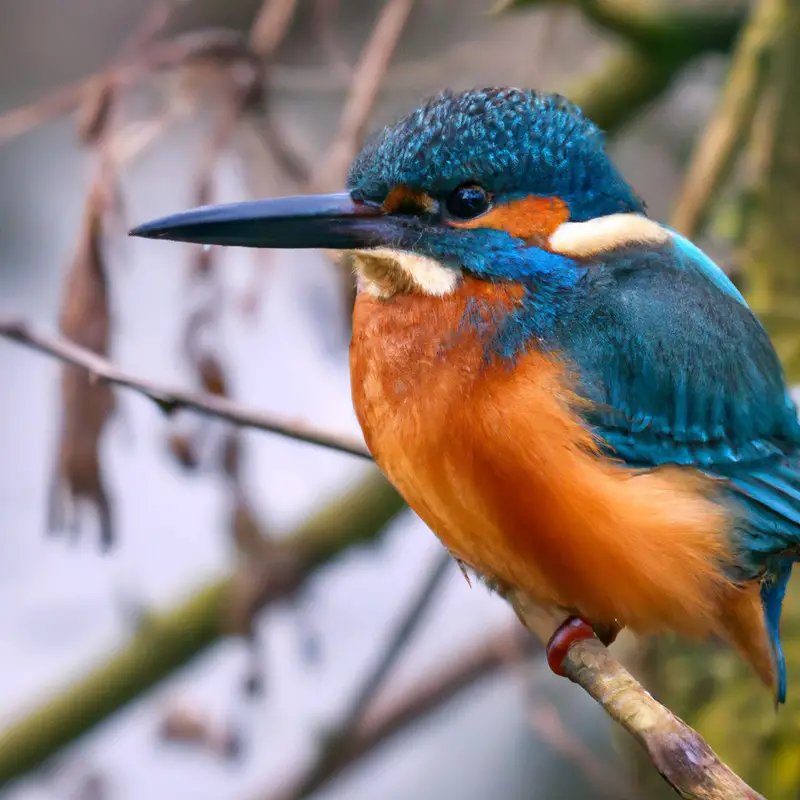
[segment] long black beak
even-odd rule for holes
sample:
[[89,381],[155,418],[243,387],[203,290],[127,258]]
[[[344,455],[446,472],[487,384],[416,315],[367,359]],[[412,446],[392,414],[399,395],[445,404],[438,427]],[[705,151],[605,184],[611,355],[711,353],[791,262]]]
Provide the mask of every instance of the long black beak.
[[347,193],[302,196],[201,207],[145,223],[129,231],[132,236],[196,243],[263,248],[308,248],[353,249],[381,246],[398,240],[402,234],[398,227],[405,228],[409,222],[385,213],[379,205],[356,201]]

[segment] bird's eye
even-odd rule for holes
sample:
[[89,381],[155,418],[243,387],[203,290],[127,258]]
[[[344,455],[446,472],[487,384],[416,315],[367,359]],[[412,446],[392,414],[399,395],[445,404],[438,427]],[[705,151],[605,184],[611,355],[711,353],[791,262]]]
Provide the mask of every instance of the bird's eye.
[[475,184],[465,184],[454,190],[446,199],[445,204],[447,211],[452,217],[463,220],[475,218],[486,212],[491,204],[491,197],[485,189]]

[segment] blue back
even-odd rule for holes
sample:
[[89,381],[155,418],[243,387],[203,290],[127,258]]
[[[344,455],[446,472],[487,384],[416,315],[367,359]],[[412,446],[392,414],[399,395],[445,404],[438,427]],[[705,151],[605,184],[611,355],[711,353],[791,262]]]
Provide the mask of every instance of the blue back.
[[681,237],[665,248],[635,247],[598,256],[560,308],[554,344],[574,361],[584,394],[593,401],[594,409],[586,419],[613,455],[637,467],[672,464],[691,465],[715,477],[726,479],[730,500],[744,511],[741,528],[734,532],[734,544],[738,549],[737,580],[764,578],[762,596],[779,672],[781,701],[785,695],[785,671],[778,632],[782,598],[800,543],[800,421],[785,384],[782,368],[766,332],[727,277],[703,253]]

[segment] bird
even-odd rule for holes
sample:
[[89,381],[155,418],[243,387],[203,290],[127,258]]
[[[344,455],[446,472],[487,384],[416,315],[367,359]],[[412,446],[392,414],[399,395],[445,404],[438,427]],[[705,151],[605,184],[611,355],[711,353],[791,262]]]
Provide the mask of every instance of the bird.
[[571,644],[604,631],[607,644],[622,627],[644,636],[670,633],[693,639],[716,638],[734,647],[781,704],[786,700],[786,667],[779,632],[785,590],[800,549],[800,422],[778,357],[765,329],[722,269],[689,239],[655,219],[608,154],[604,132],[568,98],[532,89],[495,87],[442,92],[370,136],[352,162],[343,193],[264,199],[195,208],[145,223],[130,231],[133,236],[197,243],[264,248],[325,248],[350,254],[357,283],[349,357],[353,405],[368,448],[379,468],[455,558],[493,585],[518,590],[540,607],[563,612],[564,623],[547,643],[548,664],[558,673]]

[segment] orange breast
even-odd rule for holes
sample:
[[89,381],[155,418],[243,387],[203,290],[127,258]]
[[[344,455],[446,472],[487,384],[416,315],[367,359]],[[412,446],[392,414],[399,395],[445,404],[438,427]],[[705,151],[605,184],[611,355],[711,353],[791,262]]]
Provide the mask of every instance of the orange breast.
[[[595,622],[620,621],[641,632],[673,630],[689,635],[732,634],[723,617],[738,593],[723,576],[719,566],[728,558],[727,535],[731,521],[726,510],[713,499],[714,485],[697,474],[674,468],[637,472],[601,457],[592,438],[575,410],[581,401],[572,393],[562,362],[533,349],[514,365],[484,361],[484,343],[476,331],[462,325],[467,303],[477,300],[486,320],[495,320],[518,303],[520,289],[467,280],[446,299],[407,293],[385,301],[361,293],[356,302],[351,350],[352,391],[357,415],[375,460],[417,513],[455,555],[489,577],[526,590],[540,602],[570,609]],[[749,631],[759,626],[757,591],[744,602],[737,600]]]

